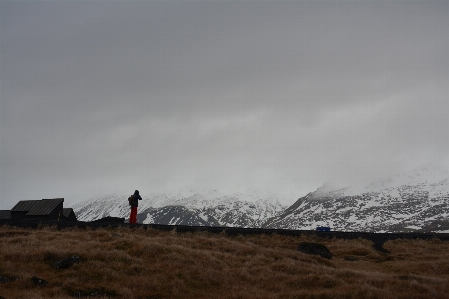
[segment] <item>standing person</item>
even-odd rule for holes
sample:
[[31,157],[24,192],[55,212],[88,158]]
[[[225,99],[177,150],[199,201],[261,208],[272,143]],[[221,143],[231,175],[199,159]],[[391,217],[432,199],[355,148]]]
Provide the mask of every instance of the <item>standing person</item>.
[[139,194],[139,190],[135,190],[134,194],[129,198],[133,198],[132,199],[130,202],[131,207],[131,211],[129,221],[129,223],[136,223],[137,210],[138,204],[138,200],[142,200],[142,198]]

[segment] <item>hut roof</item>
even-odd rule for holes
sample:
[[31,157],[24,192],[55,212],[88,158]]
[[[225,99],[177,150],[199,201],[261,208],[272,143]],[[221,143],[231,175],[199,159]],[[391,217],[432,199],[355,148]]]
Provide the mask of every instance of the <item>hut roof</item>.
[[26,216],[41,216],[50,214],[58,205],[65,200],[62,198],[56,198],[52,199],[33,200],[19,201],[11,210],[11,212],[27,212]]
[[63,208],[63,216],[65,217],[69,217],[70,213],[74,212],[72,208]]

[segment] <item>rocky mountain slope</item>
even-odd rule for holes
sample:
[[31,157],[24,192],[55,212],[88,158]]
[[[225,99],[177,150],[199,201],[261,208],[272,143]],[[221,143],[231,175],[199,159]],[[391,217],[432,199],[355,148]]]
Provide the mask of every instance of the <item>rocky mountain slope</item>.
[[[280,202],[285,202],[286,198],[271,194],[260,192],[223,194],[216,190],[208,190],[194,191],[190,190],[179,193],[163,193],[143,195],[143,200],[139,202],[138,214],[137,218],[139,223],[151,223],[177,225],[224,226],[251,227],[261,227],[268,219],[276,216],[285,210],[286,206]],[[129,208],[127,200],[128,195],[118,194],[111,194],[93,198],[72,206],[79,220],[84,221],[93,221],[108,216],[129,218]]]
[[[373,183],[363,188],[333,188],[326,185],[300,198],[291,205],[284,205],[295,196],[282,196],[259,192],[225,194],[215,190],[187,191],[144,195],[138,211],[138,222],[143,223],[202,226],[257,227],[306,230],[314,229],[318,226],[329,226],[332,230],[377,232],[424,231],[449,232],[449,171],[433,166],[420,168],[390,179]],[[72,206],[79,220],[90,221],[109,216],[129,218],[129,208],[126,195],[120,193],[96,197]]]
[[299,199],[281,214],[268,220],[263,226],[267,228],[303,229],[313,229],[317,226],[329,226],[334,230],[351,231],[395,232],[400,231],[434,231],[447,232],[449,228],[449,174],[447,170],[427,166],[384,181],[377,182],[362,189],[348,188],[338,189],[324,186]]

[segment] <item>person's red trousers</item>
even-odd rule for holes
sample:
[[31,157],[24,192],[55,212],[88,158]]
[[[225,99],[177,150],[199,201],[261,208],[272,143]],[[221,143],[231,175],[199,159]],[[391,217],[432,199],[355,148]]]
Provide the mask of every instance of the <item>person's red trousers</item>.
[[131,208],[131,212],[129,220],[129,223],[136,223],[137,209],[137,207],[136,206],[132,206]]

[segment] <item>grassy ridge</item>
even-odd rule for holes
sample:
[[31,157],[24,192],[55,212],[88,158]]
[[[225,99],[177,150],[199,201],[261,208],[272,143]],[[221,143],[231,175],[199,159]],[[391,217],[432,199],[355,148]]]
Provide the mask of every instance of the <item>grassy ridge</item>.
[[[373,250],[371,241],[364,240],[320,239],[309,236],[290,236],[270,235],[232,236],[202,232],[189,233],[167,232],[150,229],[111,228],[89,229],[68,228],[60,231],[53,227],[45,227],[38,229],[27,229],[4,226],[0,228],[0,276],[17,276],[18,280],[0,284],[0,295],[6,299],[19,298],[77,298],[89,294],[114,298],[346,298],[449,298],[449,243],[436,240],[399,240],[389,241],[383,246],[392,253],[386,254]],[[333,254],[333,259],[327,260],[317,256],[310,256],[296,251],[297,244],[303,241],[312,241],[324,243]],[[51,264],[72,255],[79,255],[82,262],[64,270],[57,270]],[[36,286],[31,279],[33,275],[46,280],[50,283],[45,286]],[[354,257],[355,261],[344,260],[349,256]]]

